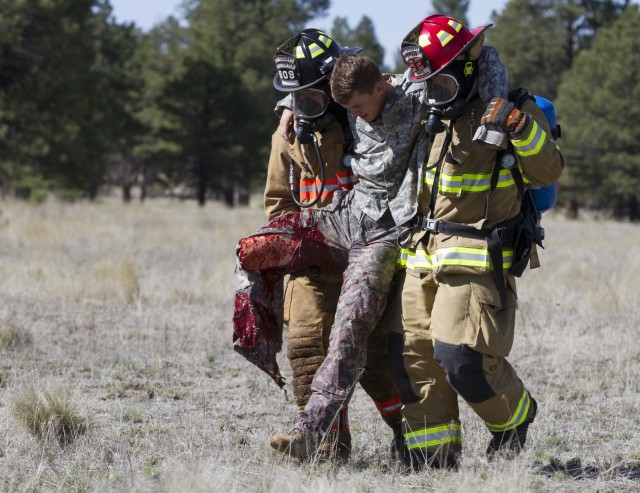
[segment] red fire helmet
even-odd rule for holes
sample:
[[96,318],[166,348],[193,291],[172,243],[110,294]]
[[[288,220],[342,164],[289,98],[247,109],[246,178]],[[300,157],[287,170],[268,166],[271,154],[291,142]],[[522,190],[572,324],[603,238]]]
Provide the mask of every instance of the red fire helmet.
[[411,70],[410,79],[414,82],[425,80],[433,76],[445,68],[459,56],[469,50],[480,34],[493,25],[491,24],[469,30],[459,21],[451,17],[436,14],[429,16],[424,19],[406,35],[402,42],[401,51],[403,59]]

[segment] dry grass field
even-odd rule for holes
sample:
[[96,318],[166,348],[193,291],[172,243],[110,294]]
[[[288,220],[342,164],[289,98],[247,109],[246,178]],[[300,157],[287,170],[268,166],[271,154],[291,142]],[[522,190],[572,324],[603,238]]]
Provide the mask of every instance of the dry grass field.
[[[559,214],[545,217],[547,249],[541,252],[542,269],[526,272],[519,285],[520,308],[515,346],[510,359],[541,406],[525,452],[515,460],[488,463],[483,455],[489,435],[480,420],[462,405],[464,451],[461,469],[455,473],[436,471],[404,476],[391,468],[387,454],[390,434],[361,389],[357,389],[350,409],[355,448],[350,463],[340,468],[326,463],[292,464],[270,451],[268,436],[288,429],[295,417],[296,407],[265,375],[231,350],[231,325],[235,242],[264,221],[259,206],[232,211],[214,203],[200,210],[194,203],[161,200],[125,205],[114,199],[94,204],[48,204],[39,207],[11,201],[0,204],[0,490],[11,492],[65,491],[162,492],[390,492],[411,491],[482,492],[565,491],[640,491],[640,297],[638,289],[640,226],[588,219],[569,221]],[[279,358],[286,378],[290,372],[284,357]]]

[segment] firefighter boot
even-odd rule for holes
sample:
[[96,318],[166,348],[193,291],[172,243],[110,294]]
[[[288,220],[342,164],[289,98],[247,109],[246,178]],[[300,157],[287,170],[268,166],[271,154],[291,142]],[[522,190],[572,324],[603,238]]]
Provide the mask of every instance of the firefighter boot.
[[453,471],[457,471],[459,465],[460,455],[458,452],[448,452],[443,448],[433,452],[429,450],[424,450],[420,448],[409,450],[404,446],[403,451],[402,460],[407,469],[407,472],[419,472],[427,468],[434,469],[444,469]]
[[351,437],[348,420],[348,409],[341,410],[337,421],[323,439],[318,449],[318,458],[321,460],[331,460],[339,464],[344,464],[349,460],[351,453]]
[[318,445],[317,435],[297,428],[293,428],[289,433],[273,435],[270,439],[270,443],[271,447],[297,461],[302,462],[306,460],[317,451]]
[[407,451],[404,444],[404,437],[402,432],[402,428],[393,431],[393,436],[392,441],[390,445],[391,464],[405,464],[405,461],[404,457]]
[[492,437],[490,441],[486,453],[490,462],[499,455],[509,459],[514,457],[522,451],[526,442],[528,427],[534,420],[537,413],[537,401],[531,396],[532,408],[531,416],[521,424],[514,429],[503,432],[492,432]]
[[395,397],[394,398],[381,404],[375,401],[374,401],[384,421],[391,429],[393,433],[393,436],[389,447],[391,462],[394,463],[402,462],[401,458],[402,456],[404,445],[404,438],[402,428],[402,415],[400,411],[401,405],[399,398]]

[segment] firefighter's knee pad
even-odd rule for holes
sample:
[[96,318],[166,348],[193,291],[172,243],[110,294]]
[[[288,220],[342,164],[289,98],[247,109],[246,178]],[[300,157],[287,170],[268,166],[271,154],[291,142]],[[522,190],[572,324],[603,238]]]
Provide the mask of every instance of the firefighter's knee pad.
[[434,356],[436,360],[446,373],[447,379],[454,390],[465,400],[470,403],[478,403],[483,402],[496,395],[486,379],[483,370],[483,355],[464,345],[452,345],[436,340],[434,344]]
[[400,397],[403,404],[417,402],[419,398],[412,389],[410,378],[406,371],[404,364],[403,352],[404,348],[404,335],[397,332],[388,332],[387,362],[389,371],[396,387],[400,393]]
[[311,394],[311,383],[317,370],[325,358],[320,338],[302,338],[291,340],[287,353],[292,372],[292,377],[291,386],[296,404],[301,408],[305,406]]

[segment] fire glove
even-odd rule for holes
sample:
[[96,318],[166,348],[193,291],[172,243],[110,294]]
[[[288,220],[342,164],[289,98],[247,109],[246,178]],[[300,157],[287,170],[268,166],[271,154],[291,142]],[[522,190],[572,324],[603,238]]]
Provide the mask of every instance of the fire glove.
[[517,133],[523,128],[527,121],[528,115],[516,108],[514,104],[502,98],[496,97],[491,100],[486,109],[480,121],[481,125],[491,124],[496,125],[508,132],[513,133]]

